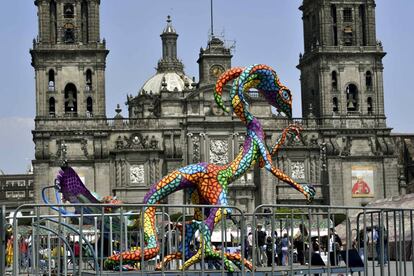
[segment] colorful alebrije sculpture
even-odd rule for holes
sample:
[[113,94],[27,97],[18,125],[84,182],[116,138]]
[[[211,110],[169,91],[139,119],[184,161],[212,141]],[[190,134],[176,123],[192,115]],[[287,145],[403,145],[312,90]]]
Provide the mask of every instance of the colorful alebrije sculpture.
[[[221,166],[214,164],[204,163],[192,164],[173,171],[152,186],[144,199],[144,204],[158,204],[160,200],[177,191],[184,189],[190,193],[193,203],[209,204],[213,206],[209,210],[205,220],[201,221],[203,217],[199,210],[195,212],[194,221],[185,225],[186,239],[180,251],[166,256],[160,266],[173,259],[181,258],[184,253],[185,261],[181,269],[186,269],[190,266],[200,261],[202,257],[213,260],[221,260],[223,255],[224,266],[229,272],[234,270],[233,264],[241,266],[242,259],[240,254],[228,254],[213,249],[211,243],[211,234],[216,224],[232,212],[230,208],[224,209],[214,206],[228,206],[228,185],[246,173],[256,162],[279,179],[287,183],[304,195],[308,201],[312,200],[315,194],[313,186],[300,185],[273,165],[271,156],[279,149],[284,140],[287,133],[293,132],[299,135],[300,127],[292,125],[283,131],[284,135],[272,149],[272,153],[268,151],[264,141],[264,133],[260,123],[249,111],[249,105],[243,93],[254,87],[265,98],[268,103],[291,118],[292,102],[290,91],[280,83],[275,71],[271,67],[264,65],[254,65],[246,68],[232,68],[221,75],[216,84],[215,99],[220,108],[228,112],[222,101],[222,94],[224,86],[234,79],[230,95],[231,103],[234,112],[246,126],[246,135],[244,143],[239,153],[231,163]],[[160,251],[159,243],[156,235],[155,216],[156,207],[152,205],[144,208],[143,219],[145,248],[120,253],[109,257],[105,262],[106,268],[113,268],[118,266],[121,260],[123,264],[133,265],[142,259],[147,260],[154,258]],[[192,237],[196,230],[200,231],[203,241],[195,254],[190,252],[187,239]],[[252,270],[252,265],[247,260],[243,260],[246,267]]]

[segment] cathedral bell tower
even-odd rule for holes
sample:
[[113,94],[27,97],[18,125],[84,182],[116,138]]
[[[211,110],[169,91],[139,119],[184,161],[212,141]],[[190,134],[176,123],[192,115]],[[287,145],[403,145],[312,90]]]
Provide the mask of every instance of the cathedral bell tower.
[[198,62],[199,64],[199,86],[210,85],[214,85],[218,77],[226,70],[231,69],[231,60],[232,56],[229,48],[225,47],[224,42],[213,34],[207,45],[206,49],[201,48],[200,50]]
[[100,0],[37,0],[33,2],[38,8],[37,16],[39,28],[37,38],[33,40],[33,47],[30,52],[35,73],[36,113],[35,122],[35,128],[32,132],[35,145],[35,160],[33,160],[34,183],[36,192],[36,202],[42,202],[40,190],[53,182],[57,172],[62,164],[62,160],[67,160],[70,166],[74,167],[87,187],[91,190],[103,195],[110,195],[110,186],[107,179],[109,164],[105,160],[108,155],[108,148],[105,140],[109,133],[105,129],[106,125],[105,98],[105,75],[106,57],[109,51],[106,50],[105,41],[100,40],[99,14]]
[[[304,54],[300,54],[298,67],[301,72],[302,114],[310,123],[316,118],[319,131],[319,139],[322,151],[326,154],[324,160],[326,168],[322,182],[325,202],[334,205],[350,205],[363,206],[375,199],[391,197],[399,193],[397,178],[397,160],[395,156],[395,145],[390,135],[391,129],[387,127],[384,108],[383,67],[382,59],[385,55],[382,45],[376,38],[375,7],[375,0],[304,0],[301,7],[304,33]],[[369,191],[362,194],[356,190],[358,178],[370,183]]]
[[327,118],[336,117],[375,117],[378,124],[385,127],[383,77],[383,68],[382,59],[385,55],[381,43],[376,40],[375,25],[375,0],[347,0],[343,1],[321,0],[316,1],[304,0],[300,9],[303,13],[304,43],[304,55],[301,54],[298,67],[301,71],[302,109],[303,116],[307,118],[311,111],[315,116]]
[[160,36],[162,40],[162,57],[158,63],[157,72],[171,72],[184,73],[184,66],[181,61],[177,57],[177,41],[178,35],[172,25],[172,21],[170,16],[168,14],[167,21],[167,25]]
[[30,52],[32,57],[32,65],[35,69],[36,89],[36,119],[86,117],[105,117],[105,65],[108,52],[105,46],[105,41],[101,42],[99,31],[99,10],[100,0],[36,0],[35,4],[38,8],[39,30],[38,36],[33,42],[33,48]]

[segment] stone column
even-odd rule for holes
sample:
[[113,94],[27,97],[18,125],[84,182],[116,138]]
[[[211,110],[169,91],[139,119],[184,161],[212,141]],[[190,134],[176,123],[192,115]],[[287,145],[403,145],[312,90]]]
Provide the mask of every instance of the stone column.
[[99,3],[95,1],[91,1],[89,2],[88,11],[88,16],[89,16],[88,20],[89,30],[89,43],[94,43],[99,42],[100,39],[99,34]]
[[39,38],[42,43],[49,43],[50,41],[50,6],[49,2],[45,1],[42,1],[39,6]]
[[366,20],[368,28],[368,32],[367,36],[368,40],[368,45],[373,46],[377,45],[376,44],[376,40],[375,15],[375,5],[374,3],[372,4],[367,4],[366,9]]
[[332,114],[333,113],[329,112],[331,109],[331,105],[332,100],[331,91],[332,91],[331,86],[329,83],[330,78],[329,75],[329,67],[327,66],[322,65],[319,70],[319,81],[318,85],[319,101],[319,112],[318,117],[323,116],[323,117],[328,116]]
[[338,45],[341,46],[343,45],[342,37],[343,35],[343,8],[341,7],[337,7],[337,29]]
[[407,191],[407,184],[404,170],[404,166],[402,165],[398,165],[399,173],[398,179],[400,192],[401,195],[405,195]]
[[201,162],[208,162],[208,156],[207,152],[208,150],[207,139],[207,134],[205,133],[200,133],[200,156]]
[[[49,170],[50,168],[48,162],[32,161],[34,176],[34,191],[37,191],[34,195],[34,199],[36,204],[40,204],[44,203],[42,197],[41,192],[44,187],[52,185],[52,184],[49,180]],[[48,198],[53,198],[51,197],[55,195],[54,194],[51,190],[49,190],[45,193]]]
[[[184,191],[182,190],[180,191],[176,191],[169,195],[168,198],[168,204],[183,205],[185,205],[184,200]],[[165,162],[167,171],[169,173],[174,170],[181,167],[182,166],[181,161],[177,160],[170,160]],[[171,207],[173,208],[169,208],[168,213],[169,211],[169,215],[171,215],[175,213],[181,213],[183,212],[183,208]],[[186,212],[190,211],[186,208]]]
[[56,66],[55,77],[55,91],[54,93],[56,102],[55,103],[56,115],[59,116],[63,116],[64,112],[64,88],[65,80],[63,79],[62,68],[61,66]]
[[64,42],[63,39],[63,35],[64,33],[62,29],[65,22],[64,23],[63,8],[63,3],[59,1],[58,0],[56,4],[57,12],[57,33],[56,31],[57,39],[57,43],[60,44]]
[[[95,73],[94,92],[94,115],[101,117],[103,117],[106,115],[105,98],[105,65],[101,65],[96,67]],[[101,61],[104,62],[106,61]]]
[[101,196],[103,196],[112,195],[110,179],[109,174],[110,176],[110,167],[109,162],[99,162],[95,161],[94,168],[94,180],[95,192]]
[[361,33],[360,35],[360,29],[359,14],[359,10],[358,5],[353,5],[353,14],[352,12],[353,20],[353,45],[358,46],[362,45],[362,39],[361,41],[362,35]]
[[35,68],[35,90],[36,108],[36,116],[42,116],[40,105],[41,100],[40,99],[40,88],[39,81],[40,75],[37,66]]
[[359,110],[362,115],[368,114],[367,113],[367,97],[366,92],[367,90],[365,84],[365,75],[366,69],[365,71],[365,66],[361,65],[358,67],[359,79],[359,85],[358,92],[357,101],[359,105]]
[[374,90],[376,97],[374,104],[373,102],[375,109],[375,113],[380,116],[384,116],[384,96],[383,75],[383,66],[380,60],[376,62],[376,67],[374,71]]
[[320,44],[321,46],[325,46],[328,44],[330,31],[329,33],[330,19],[330,6],[328,5],[323,5],[319,13],[319,18],[320,34],[319,41],[320,39]]
[[193,159],[192,157],[194,153],[193,152],[193,138],[194,134],[190,132],[186,134],[186,141],[187,147],[184,148],[184,163],[186,164],[190,164],[192,159]]
[[346,80],[342,80],[342,76],[344,72],[344,65],[339,65],[338,68],[338,90],[339,94],[338,98],[339,104],[339,110],[341,115],[347,114],[347,101],[344,84],[345,84]]

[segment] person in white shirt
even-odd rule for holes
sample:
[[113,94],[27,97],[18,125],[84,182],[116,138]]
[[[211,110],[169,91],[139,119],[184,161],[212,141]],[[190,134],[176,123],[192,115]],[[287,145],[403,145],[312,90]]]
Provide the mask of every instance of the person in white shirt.
[[331,228],[327,247],[329,252],[330,258],[330,264],[331,266],[335,266],[338,265],[339,259],[339,250],[340,252],[342,246],[342,242],[339,236],[336,234],[334,229],[332,228]]
[[253,236],[252,232],[249,232],[247,239],[247,243],[246,245],[248,253],[246,259],[247,257],[250,261],[252,258],[252,254],[253,240]]
[[281,241],[282,260],[282,266],[288,265],[289,251],[290,241],[289,243],[288,235],[289,234],[285,233]]

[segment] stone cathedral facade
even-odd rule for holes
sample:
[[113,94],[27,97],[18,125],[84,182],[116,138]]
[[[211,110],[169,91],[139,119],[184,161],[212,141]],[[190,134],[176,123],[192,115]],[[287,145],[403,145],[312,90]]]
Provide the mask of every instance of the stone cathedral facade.
[[[39,20],[39,34],[30,51],[36,79],[36,114],[33,138],[35,144],[34,177],[36,200],[40,202],[40,191],[44,186],[51,185],[58,170],[61,160],[65,156],[89,188],[101,195],[115,195],[126,202],[140,203],[150,185],[175,168],[202,161],[224,164],[230,162],[237,154],[245,134],[245,129],[236,116],[224,114],[215,104],[213,94],[216,79],[225,70],[232,66],[232,53],[218,37],[212,37],[205,48],[201,48],[198,59],[199,69],[198,81],[186,75],[179,57],[178,35],[169,17],[161,36],[162,56],[157,65],[157,72],[142,85],[139,91],[127,95],[128,118],[123,118],[119,106],[115,118],[106,118],[105,103],[105,70],[108,51],[100,36],[99,0],[36,0]],[[398,180],[399,172],[397,155],[384,112],[383,69],[382,62],[385,52],[375,33],[375,0],[317,1],[304,0],[302,5],[304,33],[304,53],[300,55],[298,68],[301,72],[303,118],[293,120],[305,126],[301,140],[289,140],[273,161],[276,165],[300,183],[313,183],[317,190],[316,204],[349,205],[362,206],[375,199],[396,195],[404,191]],[[230,185],[230,203],[248,211],[263,203],[305,203],[301,194],[276,179],[264,170],[254,168],[242,178]],[[268,104],[254,92],[247,94],[253,113],[260,119],[267,135],[266,139],[269,146],[275,142],[281,130],[291,122],[273,112]],[[187,200],[184,193],[175,193],[164,202],[179,203]],[[360,180],[366,183],[359,187]]]

